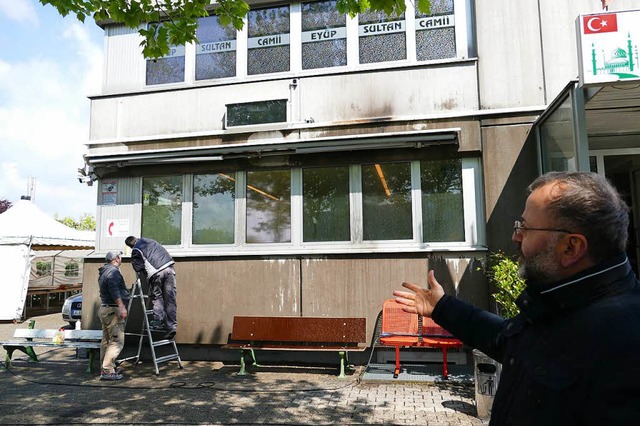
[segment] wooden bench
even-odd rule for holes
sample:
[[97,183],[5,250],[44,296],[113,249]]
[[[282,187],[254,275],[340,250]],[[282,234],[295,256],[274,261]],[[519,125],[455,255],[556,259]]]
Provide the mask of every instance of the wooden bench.
[[27,354],[32,362],[37,362],[38,359],[33,347],[44,347],[53,349],[62,348],[88,349],[89,357],[89,364],[86,371],[90,373],[94,372],[93,365],[94,359],[99,358],[99,352],[101,344],[102,334],[102,330],[64,330],[64,342],[60,343],[53,343],[53,339],[59,331],[55,329],[47,329],[19,328],[15,330],[13,338],[17,340],[0,341],[6,352],[6,366],[11,368],[11,359],[14,351],[19,350]]
[[340,356],[340,370],[339,377],[345,377],[345,370],[348,366],[348,351],[364,351],[367,347],[360,344],[366,343],[366,318],[295,317],[278,317],[234,316],[230,342],[222,347],[228,349],[241,349],[239,376],[246,374],[244,354],[250,352],[254,365],[258,366],[254,350],[330,351],[338,352]]

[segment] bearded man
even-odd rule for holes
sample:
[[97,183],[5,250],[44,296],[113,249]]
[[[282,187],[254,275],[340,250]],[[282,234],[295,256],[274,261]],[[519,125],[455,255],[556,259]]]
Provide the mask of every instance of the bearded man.
[[551,172],[536,179],[529,187],[529,193],[521,219],[516,221],[512,238],[518,249],[520,274],[526,279],[526,288],[516,301],[521,313],[512,319],[502,318],[445,294],[431,270],[428,277],[428,290],[411,283],[402,283],[410,291],[395,291],[396,300],[408,312],[430,317],[466,344],[481,351],[502,364],[502,371],[492,410],[490,425],[619,425],[636,424],[640,419],[640,286],[625,253],[629,220],[629,209],[618,193],[603,176],[587,172]]

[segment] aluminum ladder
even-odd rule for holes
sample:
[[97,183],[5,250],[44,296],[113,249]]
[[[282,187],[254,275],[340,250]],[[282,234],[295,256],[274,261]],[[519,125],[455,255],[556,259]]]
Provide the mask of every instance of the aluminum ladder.
[[[131,308],[134,306],[135,300],[139,300],[143,315],[142,327],[140,333],[125,333],[125,336],[132,336],[139,337],[137,353],[136,355],[118,360],[118,364],[127,361],[135,365],[139,363],[144,341],[146,338],[149,343],[150,351],[155,370],[155,374],[159,375],[158,363],[159,364],[173,360],[177,360],[179,368],[183,368],[176,344],[174,339],[168,339],[154,340],[153,332],[150,327],[149,317],[153,315],[153,309],[148,309],[148,304],[149,296],[144,293],[141,280],[138,278],[131,288],[128,306],[128,314],[131,315]],[[161,356],[157,356],[157,349],[163,347],[168,347],[169,351],[165,354]]]

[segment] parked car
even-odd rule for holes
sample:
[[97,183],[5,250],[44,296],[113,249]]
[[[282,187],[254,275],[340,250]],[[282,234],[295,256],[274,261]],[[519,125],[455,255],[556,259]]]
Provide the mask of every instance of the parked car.
[[78,293],[67,298],[64,303],[62,309],[62,316],[63,320],[69,323],[73,327],[75,327],[77,321],[81,320],[82,304],[82,293]]

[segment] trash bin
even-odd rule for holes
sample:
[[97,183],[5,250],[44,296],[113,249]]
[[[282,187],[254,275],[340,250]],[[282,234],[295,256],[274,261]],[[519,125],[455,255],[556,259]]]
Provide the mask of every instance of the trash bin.
[[501,370],[501,364],[475,348],[473,351],[474,363],[475,395],[478,419],[488,420],[491,416],[491,411],[496,391],[498,386]]

